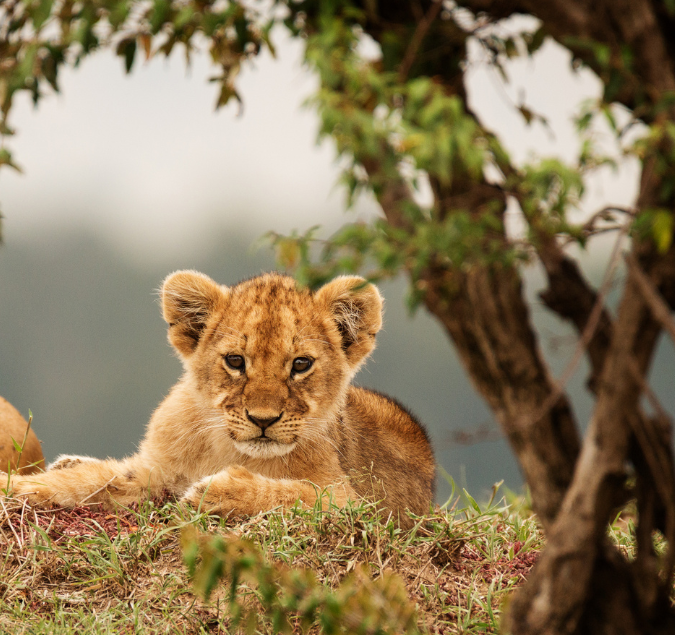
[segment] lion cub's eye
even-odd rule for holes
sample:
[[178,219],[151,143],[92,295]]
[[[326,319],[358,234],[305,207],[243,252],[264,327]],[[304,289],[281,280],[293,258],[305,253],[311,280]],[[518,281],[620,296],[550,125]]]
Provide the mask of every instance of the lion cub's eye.
[[243,356],[239,355],[230,354],[225,356],[225,361],[227,366],[235,370],[243,371],[245,366],[245,362]]
[[306,357],[299,357],[294,360],[292,365],[292,369],[294,373],[302,373],[307,371],[312,366],[313,360]]

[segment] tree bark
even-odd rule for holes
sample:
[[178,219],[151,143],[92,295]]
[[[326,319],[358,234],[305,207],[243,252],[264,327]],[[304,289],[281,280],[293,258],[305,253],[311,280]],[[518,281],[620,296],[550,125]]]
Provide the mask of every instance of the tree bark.
[[[597,405],[578,460],[573,480],[565,497],[559,514],[548,534],[547,546],[528,583],[512,601],[508,617],[508,629],[517,634],[602,633],[631,633],[654,632],[660,625],[675,626],[672,613],[663,603],[663,597],[654,598],[650,606],[645,606],[625,563],[618,560],[606,543],[604,533],[610,518],[615,490],[625,482],[631,430],[623,413],[636,411],[641,388],[632,369],[635,351],[641,340],[641,326],[650,314],[636,283],[629,279],[621,302],[612,340],[599,384]],[[639,367],[640,377],[646,371]]]

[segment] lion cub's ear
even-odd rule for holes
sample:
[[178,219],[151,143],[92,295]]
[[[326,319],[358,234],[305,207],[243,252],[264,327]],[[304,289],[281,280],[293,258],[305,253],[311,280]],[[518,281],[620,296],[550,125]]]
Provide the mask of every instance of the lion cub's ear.
[[383,300],[376,286],[357,276],[340,276],[325,285],[317,291],[316,298],[326,306],[332,315],[342,338],[342,348],[345,352],[349,363],[356,369],[375,347],[375,337],[382,325],[382,318]]
[[227,288],[217,284],[206,275],[193,271],[186,270],[176,272],[168,276],[163,283],[161,293],[163,318],[169,325],[168,339],[181,355],[188,356],[194,351],[209,318],[224,298],[227,292]]

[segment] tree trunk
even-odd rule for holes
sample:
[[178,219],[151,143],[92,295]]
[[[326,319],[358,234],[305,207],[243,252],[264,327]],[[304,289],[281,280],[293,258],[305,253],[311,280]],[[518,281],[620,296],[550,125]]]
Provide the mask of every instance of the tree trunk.
[[527,584],[511,603],[507,624],[510,631],[517,634],[599,633],[642,633],[659,632],[660,626],[675,627],[674,617],[667,604],[667,594],[655,593],[649,598],[635,585],[637,581],[617,552],[607,544],[605,534],[616,492],[626,478],[625,463],[628,457],[632,432],[624,413],[636,412],[641,388],[639,381],[646,369],[637,367],[634,354],[642,340],[642,326],[649,316],[642,294],[633,280],[629,278],[620,307],[609,352],[599,384],[597,405],[576,468],[574,477],[557,518],[547,535],[547,545],[536,568]]
[[[599,397],[571,485],[555,523],[548,532],[547,546],[528,583],[511,603],[506,627],[514,633],[675,633],[675,619],[668,600],[673,562],[673,503],[675,495],[669,421],[661,423],[643,415],[638,401],[660,328],[634,275],[627,283],[615,326],[604,311],[587,349],[592,367],[590,386]],[[635,2],[525,1],[512,3],[472,0],[464,4],[475,11],[486,11],[496,19],[524,11],[540,18],[545,32],[572,50],[573,54],[594,69],[605,83],[605,99],[638,109],[646,123],[674,114],[654,106],[675,84],[675,15],[666,15],[662,4],[645,0]],[[581,277],[575,265],[551,241],[543,243],[538,251],[549,277],[549,288],[541,297],[550,308],[571,321],[582,334],[597,297]],[[637,534],[638,555],[630,567],[606,541],[604,534],[611,511],[611,505],[624,479],[625,462],[631,458],[636,472],[639,519]],[[655,207],[675,210],[675,200],[662,185],[673,176],[673,166],[656,168],[672,148],[655,148],[645,157],[637,207],[643,210]],[[659,255],[652,241],[636,241],[633,246],[634,260],[645,273],[645,280],[658,288],[672,308],[674,299],[673,251]],[[669,553],[664,566],[665,582],[660,578],[651,542],[654,528],[661,528],[669,539]],[[598,42],[610,48],[611,62],[605,65],[594,53],[590,42]],[[628,46],[633,59],[627,65],[621,56]]]

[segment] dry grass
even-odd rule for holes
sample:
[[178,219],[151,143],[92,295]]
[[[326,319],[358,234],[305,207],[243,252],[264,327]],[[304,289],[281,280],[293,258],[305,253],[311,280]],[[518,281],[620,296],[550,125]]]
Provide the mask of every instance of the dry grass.
[[[0,499],[0,631],[16,633],[226,633],[230,619],[223,585],[206,604],[194,594],[181,554],[180,539],[185,527],[250,541],[262,552],[264,561],[286,567],[311,569],[319,583],[333,590],[353,571],[364,571],[377,580],[393,571],[402,579],[411,602],[416,605],[419,629],[432,633],[497,633],[501,606],[508,594],[523,582],[541,547],[541,535],[532,517],[502,503],[481,510],[469,496],[467,509],[443,511],[419,519],[413,531],[401,532],[394,523],[378,518],[372,507],[366,504],[328,512],[294,509],[284,513],[270,512],[251,519],[223,521],[182,509],[170,500],[148,502],[135,509],[119,508],[114,514],[92,506],[69,510],[36,510],[14,499]],[[262,620],[257,628],[264,632],[274,632],[273,625]],[[254,593],[241,586],[240,594]]]

